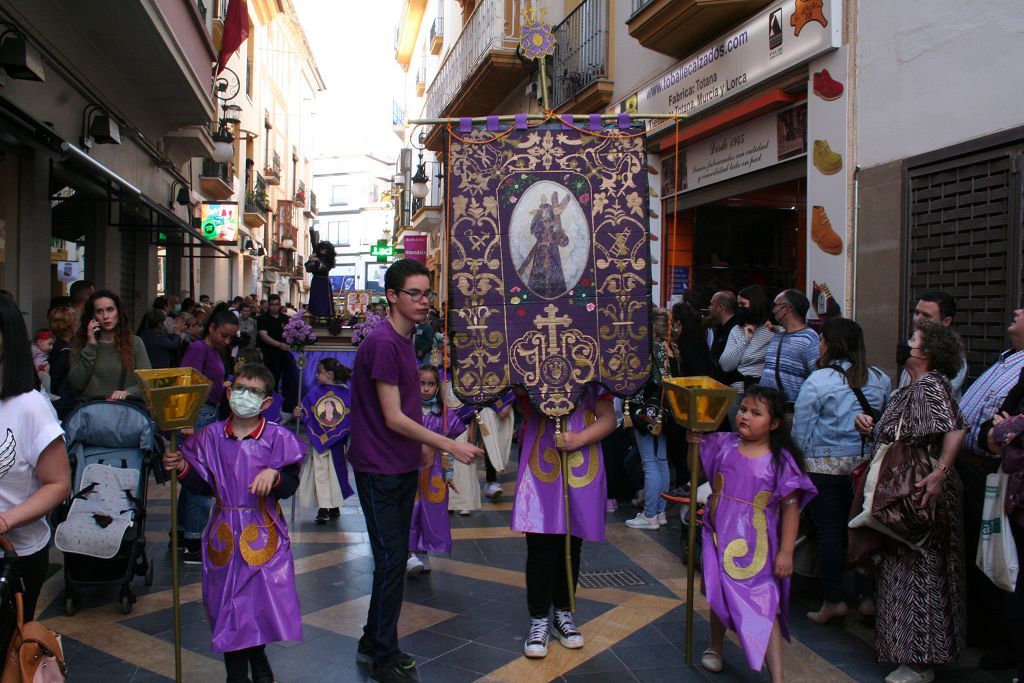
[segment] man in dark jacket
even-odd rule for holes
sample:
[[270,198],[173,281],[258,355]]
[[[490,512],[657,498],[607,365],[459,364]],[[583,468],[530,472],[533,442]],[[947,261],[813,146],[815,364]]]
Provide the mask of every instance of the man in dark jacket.
[[733,292],[726,290],[715,292],[709,306],[709,316],[712,320],[714,325],[713,339],[710,346],[710,354],[713,368],[712,373],[713,378],[724,384],[728,385],[743,379],[737,371],[728,372],[721,369],[719,360],[724,350],[732,328],[738,323],[736,316],[737,301],[736,296]]

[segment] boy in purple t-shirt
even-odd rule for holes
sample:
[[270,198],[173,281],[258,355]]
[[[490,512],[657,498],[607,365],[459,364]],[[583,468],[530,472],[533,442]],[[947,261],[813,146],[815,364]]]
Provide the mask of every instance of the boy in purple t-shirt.
[[397,626],[403,597],[405,564],[420,463],[439,449],[467,464],[483,455],[482,449],[432,432],[423,426],[418,369],[413,343],[414,327],[425,319],[434,296],[426,267],[418,261],[403,258],[390,266],[385,275],[385,291],[391,308],[388,320],[374,328],[358,347],[352,374],[352,438],[347,458],[353,467],[358,494],[364,512],[375,565],[370,606],[356,658],[362,663],[373,664],[372,680],[382,682],[416,680],[414,659],[398,650]]

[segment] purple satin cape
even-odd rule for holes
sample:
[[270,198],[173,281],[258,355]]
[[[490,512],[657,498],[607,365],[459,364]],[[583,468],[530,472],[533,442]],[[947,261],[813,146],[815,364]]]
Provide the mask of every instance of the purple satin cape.
[[[317,384],[304,395],[302,403],[303,416],[307,437],[315,449],[319,451],[330,450],[342,493],[345,499],[355,494],[349,482],[345,450],[351,429],[351,388],[347,385],[327,385]],[[332,406],[328,412],[328,402]]]
[[226,435],[224,422],[217,422],[202,429],[181,446],[181,454],[188,463],[214,491],[215,502],[209,523],[203,534],[203,598],[212,631],[211,650],[218,653],[238,650],[278,641],[302,641],[302,623],[287,526],[277,500],[271,496],[259,499],[247,489],[260,471],[301,463],[304,449],[294,435],[285,428],[265,421],[255,437],[237,440]]
[[[448,511],[448,490],[443,473],[443,468],[440,452],[435,452],[433,461],[429,467],[420,467],[417,495],[414,505],[410,530],[409,547],[411,551],[450,554],[452,549],[452,541]],[[465,431],[465,427],[454,411],[426,413],[423,417],[424,426],[436,433],[455,438]]]
[[808,476],[799,469],[789,452],[784,451],[778,462],[770,451],[757,458],[744,457],[739,451],[739,435],[734,433],[710,433],[703,437],[700,450],[702,465],[714,492],[708,502],[702,539],[704,585],[709,604],[728,629],[737,632],[751,670],[761,671],[769,638],[777,615],[781,634],[789,641],[788,619],[790,579],[776,579],[773,573],[779,538],[780,501],[795,492],[802,492],[799,503],[802,508],[818,493]]
[[[520,455],[512,518],[512,529],[519,532],[554,534],[565,534],[565,515],[560,453],[555,447],[555,422],[537,412],[524,401],[525,419],[522,430],[522,450]],[[570,534],[591,541],[604,541],[605,535],[606,484],[601,447],[600,442],[569,454]],[[579,432],[596,419],[595,411],[598,400],[605,400],[611,396],[599,397],[600,388],[588,384],[577,409],[567,419],[567,431]]]

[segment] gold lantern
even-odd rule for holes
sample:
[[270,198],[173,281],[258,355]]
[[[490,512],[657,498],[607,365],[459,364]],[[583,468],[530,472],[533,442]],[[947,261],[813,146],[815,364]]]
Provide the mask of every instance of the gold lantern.
[[737,390],[706,376],[667,378],[663,380],[667,401],[677,423],[690,431],[704,432],[716,430],[720,425],[737,394]]
[[179,368],[136,370],[147,403],[152,416],[162,430],[171,431],[194,426],[199,412],[205,402],[211,387],[211,381],[193,368],[189,367]]

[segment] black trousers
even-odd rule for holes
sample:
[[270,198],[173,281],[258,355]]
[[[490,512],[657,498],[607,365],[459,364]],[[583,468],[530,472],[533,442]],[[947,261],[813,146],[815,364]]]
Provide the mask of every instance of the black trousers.
[[384,663],[398,654],[398,623],[404,591],[404,577],[412,513],[418,478],[418,471],[394,475],[383,475],[360,472],[355,473],[356,487],[364,513],[374,561],[374,567],[371,599],[363,636],[366,643],[371,645],[375,662]]
[[[558,609],[567,610],[570,604],[565,559],[565,536],[560,534],[548,534],[526,533],[527,546],[526,581],[528,609],[532,618],[546,618],[550,615],[552,606]],[[573,595],[578,584],[582,538],[572,536],[571,544]]]
[[235,651],[223,652],[227,674],[227,683],[248,683],[250,664],[252,669],[253,679],[255,683],[273,682],[273,674],[265,653],[265,645],[262,645]]
[[1005,608],[1005,592],[996,587],[977,566],[975,561],[980,535],[986,477],[988,472],[958,457],[955,466],[963,485],[963,498],[964,550],[966,570],[967,635],[968,643],[989,650],[1010,650],[1010,630]]
[[[16,578],[20,577],[24,590],[22,597],[24,622],[34,620],[35,612],[42,585],[46,578],[48,566],[49,545],[41,550],[30,555],[17,557],[14,561],[14,571],[12,575]],[[15,629],[16,613],[13,593],[0,611],[0,652],[6,653],[12,635]],[[0,664],[0,672],[4,668]]]

